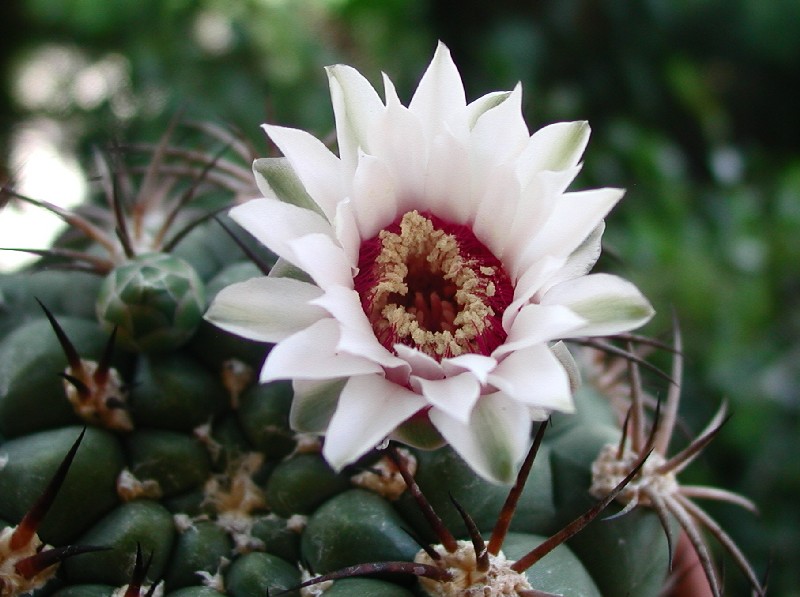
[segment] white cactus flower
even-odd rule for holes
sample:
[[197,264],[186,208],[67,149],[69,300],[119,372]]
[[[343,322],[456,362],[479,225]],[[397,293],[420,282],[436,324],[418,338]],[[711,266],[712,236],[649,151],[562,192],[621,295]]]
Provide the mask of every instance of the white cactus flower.
[[579,171],[590,128],[585,122],[557,123],[530,134],[521,114],[521,90],[491,93],[468,104],[460,76],[447,48],[440,44],[408,107],[402,105],[389,78],[384,76],[385,103],[362,75],[349,66],[337,65],[328,69],[338,140],[338,156],[305,131],[269,125],[263,128],[286,157],[257,160],[253,168],[263,196],[232,209],[230,216],[281,258],[270,275],[230,286],[219,293],[205,317],[219,327],[248,338],[275,343],[261,371],[260,381],[293,379],[295,394],[291,417],[296,430],[325,435],[323,454],[337,470],[357,459],[387,437],[425,448],[447,441],[481,476],[501,482],[511,482],[529,444],[532,420],[543,420],[551,411],[571,412],[573,404],[562,339],[619,333],[643,325],[654,313],[650,305],[633,284],[609,274],[588,274],[599,256],[603,219],[624,193],[612,188],[573,192],[566,190]]

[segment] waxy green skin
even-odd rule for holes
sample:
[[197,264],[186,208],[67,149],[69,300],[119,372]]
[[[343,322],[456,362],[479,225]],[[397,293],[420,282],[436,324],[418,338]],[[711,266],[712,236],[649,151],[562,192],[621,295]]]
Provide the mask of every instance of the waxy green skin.
[[[291,384],[284,382],[249,386],[234,401],[222,381],[221,365],[233,357],[257,371],[268,347],[219,333],[204,323],[194,328],[165,316],[166,327],[141,345],[122,341],[113,358],[130,388],[129,407],[135,428],[127,434],[89,427],[65,484],[42,527],[42,538],[56,546],[75,541],[110,546],[109,551],[80,555],[60,566],[59,578],[36,596],[105,597],[129,580],[138,542],[146,556],[153,555],[147,582],[164,580],[166,597],[264,597],[266,590],[295,587],[301,580],[299,561],[311,566],[315,573],[331,572],[344,566],[387,560],[411,561],[420,548],[409,533],[435,543],[437,539],[407,493],[394,502],[353,485],[349,476],[371,466],[370,459],[342,473],[334,473],[318,453],[295,453],[295,437],[289,426]],[[37,306],[20,307],[32,288],[47,288],[47,272],[39,272],[16,294],[8,294],[9,278],[0,275],[0,289],[14,301],[8,307],[21,312],[18,321],[0,312],[0,324],[6,331],[0,343],[0,457],[9,457],[0,470],[0,517],[15,525],[20,520],[84,425],[67,403],[59,376],[67,363],[53,333]],[[589,466],[604,442],[620,438],[615,418],[604,397],[584,390],[578,394],[578,414],[558,417],[546,434],[503,551],[512,558],[521,555],[582,512],[593,502],[588,493]],[[536,588],[572,595],[657,597],[667,568],[666,542],[654,514],[644,511],[611,522],[597,521],[528,571]],[[417,460],[417,481],[449,528],[459,538],[466,538],[463,522],[450,501],[451,493],[473,517],[487,540],[508,490],[480,479],[448,448],[430,452],[412,450]],[[236,550],[234,536],[215,523],[217,514],[202,492],[209,477],[231,472],[241,457],[254,451],[264,460],[252,477],[268,505],[250,512],[255,551]],[[109,335],[86,306],[99,298],[105,313],[125,310],[119,281],[104,289],[81,279],[82,300],[52,300],[52,311],[80,353],[97,359]],[[324,594],[329,597],[403,597],[424,595],[412,577],[400,575],[337,580]],[[230,280],[259,274],[257,269],[234,252],[235,263],[226,263],[222,252],[197,256],[211,295]],[[125,468],[142,481],[156,481],[162,494],[124,502],[116,492],[115,481]],[[48,297],[60,296],[65,278],[54,273]],[[198,571],[219,579],[226,593],[204,585]],[[191,524],[175,524],[178,513]]]
[[112,270],[102,283],[96,304],[97,317],[109,331],[117,326],[120,344],[131,350],[147,352],[166,352],[176,349],[189,341],[202,320],[202,315],[206,307],[205,290],[202,281],[191,265],[178,257],[162,253],[151,253],[137,256]]

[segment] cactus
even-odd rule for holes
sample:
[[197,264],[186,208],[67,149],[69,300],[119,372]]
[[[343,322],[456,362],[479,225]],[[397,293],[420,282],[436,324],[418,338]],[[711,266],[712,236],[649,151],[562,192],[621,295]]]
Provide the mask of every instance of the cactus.
[[[575,390],[576,414],[557,414],[538,426],[526,461],[514,464],[515,482],[509,487],[481,475],[448,444],[431,449],[384,441],[348,465],[333,468],[323,455],[320,434],[298,432],[290,424],[293,395],[300,386],[281,381],[259,382],[257,372],[271,346],[262,340],[240,338],[199,318],[212,299],[229,284],[258,280],[277,259],[228,224],[211,218],[251,189],[250,177],[236,161],[249,156],[245,147],[222,129],[203,124],[199,130],[226,146],[218,154],[172,146],[170,132],[150,151],[149,165],[130,169],[98,160],[108,205],[72,215],[39,200],[34,202],[62,216],[82,238],[64,235],[31,271],[0,275],[0,515],[5,537],[30,526],[38,542],[59,546],[90,545],[104,548],[57,548],[16,556],[0,545],[0,596],[263,597],[283,594],[339,596],[490,595],[657,596],[668,581],[676,530],[686,529],[717,596],[722,586],[694,519],[711,530],[734,554],[757,592],[762,586],[733,541],[682,497],[667,496],[669,507],[658,507],[663,497],[640,480],[664,462],[679,395],[673,384],[664,413],[645,409],[638,368],[648,363],[635,347],[658,344],[637,336],[579,340],[605,357],[564,363],[583,372],[584,384]],[[687,449],[685,463],[719,431],[719,419]],[[613,474],[592,476],[609,445],[614,446]],[[32,526],[28,507],[45,491],[47,513]],[[303,395],[327,396],[330,386],[306,384]],[[745,499],[709,489],[705,495],[751,506]],[[134,201],[123,200],[118,190],[139,184]],[[281,174],[257,161],[258,179]],[[272,275],[298,272],[279,259]],[[620,365],[612,356],[632,364],[626,379],[617,375]],[[174,221],[183,220],[187,227],[167,239]],[[646,435],[647,420],[669,430]],[[298,193],[299,181],[283,177],[283,184]],[[43,488],[54,473],[61,490]],[[599,521],[606,507],[618,514]],[[35,575],[20,562],[34,560]],[[47,562],[48,578],[36,577]],[[667,378],[679,378],[679,363]],[[37,583],[18,582],[19,573]],[[111,184],[124,173],[125,185]]]

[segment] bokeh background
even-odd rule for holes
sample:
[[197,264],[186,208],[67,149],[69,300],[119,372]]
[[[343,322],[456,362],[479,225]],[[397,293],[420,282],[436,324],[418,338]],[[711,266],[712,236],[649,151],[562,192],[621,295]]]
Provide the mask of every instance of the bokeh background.
[[[761,572],[770,569],[770,595],[800,596],[800,416],[800,91],[800,4],[795,0],[493,0],[3,0],[0,9],[0,179],[14,178],[25,193],[63,205],[78,202],[87,194],[89,148],[117,139],[155,141],[177,112],[234,126],[266,153],[268,147],[257,125],[268,120],[326,135],[334,126],[323,65],[340,62],[352,64],[378,84],[381,69],[391,75],[403,97],[408,99],[439,38],[448,44],[464,76],[470,98],[523,81],[526,117],[532,129],[557,120],[589,119],[594,131],[577,188],[608,185],[628,188],[627,196],[609,219],[604,266],[619,271],[639,285],[661,313],[646,332],[669,333],[673,308],[684,332],[687,370],[682,411],[689,429],[700,429],[723,400],[728,400],[735,416],[686,478],[691,482],[714,484],[750,495],[763,509],[760,519],[732,506],[710,504],[707,509],[724,525]],[[29,225],[32,209],[12,202],[0,217],[0,246],[32,246],[35,233],[50,225]],[[729,559],[723,558],[729,595],[747,595],[741,576]],[[4,252],[0,267],[15,267],[11,253]]]

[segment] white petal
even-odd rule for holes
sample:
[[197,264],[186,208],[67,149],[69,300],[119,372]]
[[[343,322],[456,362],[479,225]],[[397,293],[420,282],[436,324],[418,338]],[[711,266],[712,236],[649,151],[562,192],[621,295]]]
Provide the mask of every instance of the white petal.
[[289,419],[290,425],[293,430],[303,433],[323,434],[328,427],[338,402],[339,396],[347,381],[346,379],[322,380],[293,380],[293,396]]
[[314,201],[308,193],[289,162],[287,158],[261,158],[255,160],[252,167],[257,186],[265,198],[275,199],[314,211],[324,216],[321,209]]
[[248,231],[260,242],[279,256],[296,265],[296,256],[290,245],[291,240],[310,234],[325,234],[332,237],[333,231],[329,223],[318,213],[276,200],[264,198],[251,200],[232,209],[229,213],[230,217]]
[[473,230],[477,238],[499,259],[504,260],[509,237],[509,232],[513,225],[520,194],[520,187],[512,166],[508,164],[500,164],[487,171],[475,174],[475,192],[477,196],[475,208]]
[[411,374],[423,378],[431,380],[442,379],[444,376],[444,372],[440,363],[428,355],[416,349],[403,344],[398,343],[393,347],[397,355],[411,367]]
[[269,271],[268,277],[273,278],[289,278],[308,283],[313,285],[313,281],[308,274],[282,257],[279,257]]
[[472,102],[467,106],[468,120],[468,125],[471,130],[474,127],[479,118],[487,111],[496,107],[508,99],[512,92],[510,91],[498,91],[488,93]]
[[320,288],[326,289],[332,286],[353,287],[352,269],[353,265],[345,254],[344,250],[328,236],[323,234],[310,234],[291,241],[289,245],[295,256],[295,264],[309,275]]
[[478,206],[474,195],[471,190],[472,168],[468,146],[448,131],[436,136],[432,144],[424,182],[425,209],[452,223],[465,224],[473,219]]
[[601,223],[576,250],[564,261],[563,266],[542,284],[538,292],[540,296],[545,294],[551,287],[562,282],[586,275],[592,268],[601,254],[602,248],[602,235],[605,229],[605,222]]
[[371,239],[382,229],[394,221],[397,217],[396,184],[394,176],[383,161],[371,155],[360,155],[354,179],[352,200],[355,207],[355,214],[361,239]]
[[472,410],[479,396],[480,384],[472,373],[462,373],[453,377],[437,380],[428,380],[414,376],[410,378],[412,388],[423,394],[429,403],[455,419],[465,424],[469,421]]
[[496,348],[491,357],[498,358],[505,354],[537,344],[567,337],[572,337],[572,333],[586,324],[586,320],[572,310],[561,305],[550,305],[528,304],[520,310],[510,329],[505,343]]
[[397,368],[404,369],[407,375],[411,371],[404,360],[395,356],[378,341],[370,324],[361,306],[358,293],[353,290],[340,287],[332,287],[322,296],[314,301],[314,305],[324,308],[335,318],[340,325],[340,336],[337,349],[342,352],[367,358],[387,368]]
[[493,482],[509,484],[514,481],[518,466],[524,456],[529,443],[531,424],[528,408],[498,392],[493,394],[481,396],[475,407],[469,424],[464,424],[436,409],[432,409],[429,414],[431,421],[447,441],[476,472]]
[[563,412],[573,412],[574,408],[568,375],[561,363],[545,344],[538,344],[525,349],[513,352],[500,362],[496,369],[488,377],[488,382],[511,398],[529,406]]
[[647,322],[654,315],[654,310],[635,285],[614,275],[598,273],[581,277],[558,284],[549,290],[541,299],[543,305],[564,305],[585,319],[587,323],[573,331],[570,337],[604,335],[616,334],[636,328]]
[[414,95],[409,104],[409,109],[418,116],[430,140],[441,131],[444,123],[452,120],[454,116],[464,118],[462,126],[466,128],[466,97],[461,77],[447,47],[440,42],[437,47],[433,58],[422,78]]
[[560,197],[545,227],[539,231],[526,248],[520,263],[522,268],[545,255],[567,257],[582,244],[624,194],[621,189],[604,188],[594,190],[566,193]]
[[564,122],[552,124],[537,131],[531,136],[526,148],[521,155],[518,164],[520,179],[525,186],[536,173],[545,170],[563,170],[571,168],[577,165],[586,147],[590,134],[590,127],[585,120],[575,122]]
[[477,160],[493,164],[514,160],[528,143],[529,133],[521,113],[521,86],[517,85],[509,97],[497,106],[485,112],[477,121],[472,131],[471,138],[472,149]]
[[549,225],[549,221],[557,207],[562,203],[564,193],[579,169],[574,169],[556,172],[544,171],[535,176],[527,186],[521,187],[515,213],[506,234],[504,258],[508,262],[507,269],[516,276],[523,270],[530,266],[530,260],[525,261],[524,257],[530,245],[536,242],[538,235]]
[[391,172],[397,184],[397,213],[404,213],[418,207],[418,202],[424,191],[424,173],[428,158],[428,144],[419,118],[400,103],[393,85],[388,78],[384,77],[387,99],[386,109],[377,122],[374,134],[371,153],[383,161]]
[[572,354],[563,341],[559,341],[550,346],[550,350],[555,357],[564,369],[568,377],[569,381],[570,391],[572,395],[581,387],[582,383],[581,372],[580,368]]
[[309,303],[322,295],[322,291],[315,285],[287,278],[275,278],[259,277],[228,286],[218,293],[204,317],[213,324],[231,333],[258,341],[271,342],[278,342],[299,331],[306,328],[327,315],[323,309]]
[[306,329],[295,334],[275,345],[269,354],[262,369],[260,380],[264,382],[282,379],[303,379],[312,380],[327,379],[382,372],[380,365],[365,358],[337,352],[339,337],[339,325],[335,320],[327,318],[318,321]]
[[353,276],[357,272],[357,268],[361,243],[361,237],[352,203],[350,199],[345,199],[337,205],[336,213],[334,222],[336,237],[346,256],[348,261],[351,265]]
[[384,110],[384,105],[374,88],[357,70],[345,65],[334,65],[326,69],[328,75],[336,125],[339,152],[346,172],[352,172],[356,166],[359,150],[370,152],[370,132],[376,120]]
[[328,428],[322,454],[334,469],[339,470],[357,459],[379,443],[399,425],[427,405],[422,397],[402,386],[390,382],[379,375],[363,375],[350,378],[340,395],[337,408]]
[[312,135],[302,130],[272,125],[262,125],[265,131],[287,159],[308,193],[321,209],[328,219],[333,220],[336,204],[348,194],[343,187],[343,174],[340,160],[320,141]]
[[447,376],[451,377],[466,370],[474,375],[482,385],[486,383],[489,374],[497,365],[497,360],[491,357],[472,353],[468,353],[453,357],[443,359],[441,365]]
[[559,259],[548,256],[533,263],[522,275],[515,284],[514,293],[514,299],[503,313],[502,324],[504,329],[509,330],[521,308],[530,301],[533,296],[539,291],[545,281],[549,280],[564,265],[565,259]]

